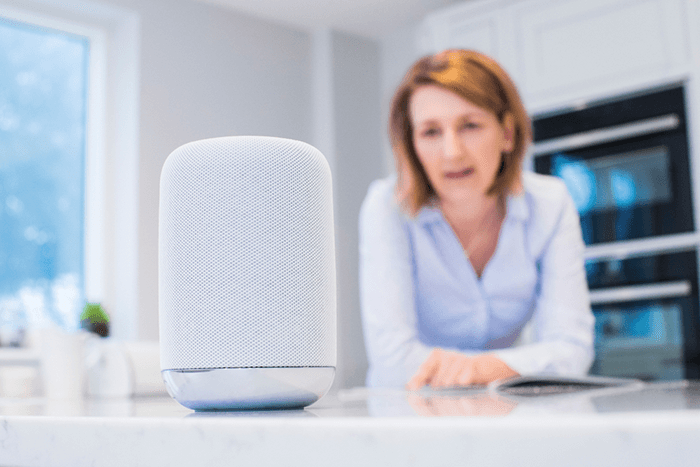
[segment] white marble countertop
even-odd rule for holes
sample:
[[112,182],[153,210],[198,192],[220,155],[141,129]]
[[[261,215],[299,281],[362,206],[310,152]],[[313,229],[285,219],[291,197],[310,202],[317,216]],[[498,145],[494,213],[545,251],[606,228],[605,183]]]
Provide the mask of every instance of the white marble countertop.
[[484,390],[421,392],[355,389],[328,395],[304,410],[283,411],[198,413],[190,411],[168,398],[115,399],[92,399],[69,402],[38,399],[0,399],[0,466],[266,466],[329,466],[453,466],[458,465],[549,466],[697,466],[700,441],[700,384],[679,382],[649,385],[639,390],[608,389],[532,398],[505,396]]

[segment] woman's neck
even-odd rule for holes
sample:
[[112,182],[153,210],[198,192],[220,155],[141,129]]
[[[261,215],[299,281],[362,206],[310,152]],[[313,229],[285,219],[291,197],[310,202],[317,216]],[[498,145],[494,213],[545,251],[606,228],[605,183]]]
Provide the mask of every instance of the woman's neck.
[[504,198],[497,196],[492,197],[485,197],[479,201],[462,202],[453,204],[444,202],[439,203],[443,214],[453,230],[474,270],[475,274],[480,278],[487,264],[495,252],[498,242],[501,226],[505,216],[505,205]]
[[480,230],[494,218],[501,219],[504,211],[504,204],[501,197],[497,196],[483,196],[482,198],[468,201],[458,200],[440,200],[439,205],[442,212],[445,218],[455,231],[468,235]]

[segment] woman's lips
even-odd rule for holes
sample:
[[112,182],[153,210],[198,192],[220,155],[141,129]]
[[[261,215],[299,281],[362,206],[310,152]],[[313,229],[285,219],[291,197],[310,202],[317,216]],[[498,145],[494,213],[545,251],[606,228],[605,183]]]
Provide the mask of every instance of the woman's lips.
[[451,179],[456,179],[466,177],[472,174],[474,170],[473,168],[468,168],[460,171],[448,172],[445,173],[445,177]]

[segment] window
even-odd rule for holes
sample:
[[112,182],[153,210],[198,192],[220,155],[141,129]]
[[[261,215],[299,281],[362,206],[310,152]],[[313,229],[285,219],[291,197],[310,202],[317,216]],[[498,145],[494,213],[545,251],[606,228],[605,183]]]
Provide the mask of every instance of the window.
[[78,328],[78,318],[84,299],[84,224],[86,124],[89,44],[88,38],[14,21],[0,20],[0,323],[9,328],[44,324],[48,320],[66,329]]
[[[68,132],[62,136],[57,132],[50,132],[42,144],[38,139],[30,143],[45,149],[51,142],[71,145],[72,164],[83,164],[76,179],[65,187],[72,195],[53,195],[52,204],[39,203],[53,223],[57,235],[65,233],[78,242],[55,247],[53,254],[48,246],[15,257],[28,258],[32,253],[40,258],[38,269],[25,273],[25,282],[0,275],[0,296],[11,309],[20,303],[31,320],[48,319],[69,328],[77,325],[77,314],[85,301],[101,301],[111,318],[111,334],[121,339],[134,339],[138,334],[138,206],[139,50],[140,22],[138,14],[132,10],[83,0],[68,0],[53,3],[25,2],[21,10],[0,1],[0,26],[50,38],[47,47],[64,47],[59,67],[69,72],[61,92],[51,92],[53,97],[62,98],[75,121],[83,120],[82,135],[68,141],[66,134],[78,135],[79,131]],[[4,96],[17,97],[17,89],[5,89],[5,80],[28,86],[39,76],[24,71],[9,72],[4,62],[0,62],[0,144],[0,174],[4,169],[6,134],[3,126],[19,125],[20,114],[3,113]],[[26,242],[47,245],[52,237],[48,228],[35,223],[15,227],[14,235]],[[9,197],[0,189],[0,216],[10,215],[12,209],[28,210],[31,202],[16,194]],[[31,196],[43,199],[49,198],[47,183],[37,183]],[[58,164],[55,154],[51,160],[64,173],[73,172],[76,166],[65,163]],[[30,125],[30,129],[36,132],[40,125]],[[69,55],[78,61],[67,64]],[[46,171],[45,159],[39,166]],[[30,151],[35,158],[40,151]]]

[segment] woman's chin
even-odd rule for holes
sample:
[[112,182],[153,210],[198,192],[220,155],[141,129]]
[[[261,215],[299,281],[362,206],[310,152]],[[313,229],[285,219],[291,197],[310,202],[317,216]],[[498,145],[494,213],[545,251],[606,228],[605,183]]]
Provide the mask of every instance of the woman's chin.
[[441,203],[456,204],[482,202],[489,197],[486,193],[487,188],[465,184],[461,185],[463,186],[455,186],[445,187],[441,190],[438,193]]

